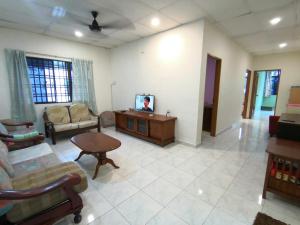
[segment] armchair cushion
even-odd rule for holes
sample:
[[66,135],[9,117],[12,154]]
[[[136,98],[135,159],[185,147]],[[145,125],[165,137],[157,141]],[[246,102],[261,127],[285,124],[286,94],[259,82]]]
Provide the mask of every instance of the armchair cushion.
[[[0,169],[0,190],[7,190],[12,189],[11,181],[4,169],[1,166]],[[0,216],[4,215],[6,213],[11,209],[13,205],[12,206],[12,201],[6,200],[0,200]]]
[[78,124],[76,123],[70,123],[66,124],[55,124],[54,127],[55,131],[58,132],[68,130],[76,129],[78,128]]
[[[12,179],[12,185],[13,189],[18,190],[24,190],[34,188],[41,187],[57,180],[67,174],[74,173],[80,175],[81,179],[80,184],[74,186],[74,190],[78,193],[80,193],[87,189],[87,178],[85,174],[81,168],[77,164],[73,162],[70,162],[61,164],[45,169],[39,170],[33,173],[20,177]],[[29,217],[42,211],[48,209],[57,204],[61,203],[67,199],[66,195],[62,188],[60,188],[37,197],[31,198],[24,200],[19,201],[15,201],[13,207],[7,214],[7,219],[11,222],[15,223]]]
[[55,124],[63,124],[70,123],[70,118],[69,113],[67,107],[63,106],[51,106],[46,108],[46,111],[49,121],[54,123]]
[[20,134],[14,134],[13,137],[14,139],[19,140],[20,140],[33,137],[37,136],[40,134],[36,131],[31,131],[31,132]]
[[8,131],[5,126],[1,123],[0,124],[0,133],[5,134],[7,135],[8,133]]
[[14,169],[13,169],[12,165],[8,159],[8,157],[7,148],[6,148],[2,146],[2,148],[0,148],[0,167],[2,167],[10,177],[14,177],[15,173]]
[[82,121],[86,121],[91,119],[88,107],[84,104],[74,104],[69,107],[72,122],[74,123]]

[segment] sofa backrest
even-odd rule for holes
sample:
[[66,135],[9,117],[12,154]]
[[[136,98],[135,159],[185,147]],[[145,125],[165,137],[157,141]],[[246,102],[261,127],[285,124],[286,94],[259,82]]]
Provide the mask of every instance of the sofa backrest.
[[67,106],[50,106],[52,107],[47,107],[46,110],[47,116],[49,121],[53,122],[55,124],[66,124],[71,122],[68,109]]
[[72,104],[69,108],[71,119],[72,123],[83,121],[86,121],[91,119],[91,116],[88,108],[85,104],[79,103],[77,104]]

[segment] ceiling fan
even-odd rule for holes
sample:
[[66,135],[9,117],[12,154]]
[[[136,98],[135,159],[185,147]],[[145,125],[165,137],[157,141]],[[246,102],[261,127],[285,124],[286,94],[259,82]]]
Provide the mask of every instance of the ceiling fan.
[[[76,20],[82,24],[83,25],[88,26],[89,30],[96,33],[100,33],[104,38],[105,35],[100,31],[103,31],[105,29],[135,29],[135,27],[133,23],[129,20],[127,18],[123,18],[120,20],[115,21],[107,24],[102,24],[97,21],[97,18],[99,14],[97,11],[91,11],[91,14],[93,18],[93,20],[91,24],[83,23],[85,22],[79,21],[78,21],[77,17]],[[74,19],[74,16],[73,17]]]

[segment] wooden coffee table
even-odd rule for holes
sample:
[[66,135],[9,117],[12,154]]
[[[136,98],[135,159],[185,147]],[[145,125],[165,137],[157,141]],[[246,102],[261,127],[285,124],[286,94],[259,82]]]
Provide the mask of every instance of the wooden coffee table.
[[82,133],[84,134],[79,134],[71,138],[71,142],[73,143],[82,150],[79,155],[75,160],[76,161],[80,159],[84,154],[91,155],[93,155],[98,161],[93,178],[94,180],[97,176],[98,172],[100,166],[108,163],[110,164],[115,168],[119,168],[114,162],[113,160],[106,157],[106,152],[114,150],[121,146],[121,142],[118,140],[105,134],[101,133]]

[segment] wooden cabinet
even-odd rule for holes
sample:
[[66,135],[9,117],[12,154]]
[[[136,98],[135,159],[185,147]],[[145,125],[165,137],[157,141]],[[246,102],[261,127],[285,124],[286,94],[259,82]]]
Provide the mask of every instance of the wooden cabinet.
[[282,139],[276,138],[271,138],[268,143],[267,152],[269,153],[265,181],[263,194],[263,198],[266,198],[266,193],[267,191],[287,197],[294,200],[299,201],[300,199],[300,142]]
[[116,126],[116,130],[125,133],[129,134],[134,136],[154,143],[163,146],[175,141],[175,125],[176,117],[172,117],[156,114],[152,114],[140,112],[122,111],[115,111]]

